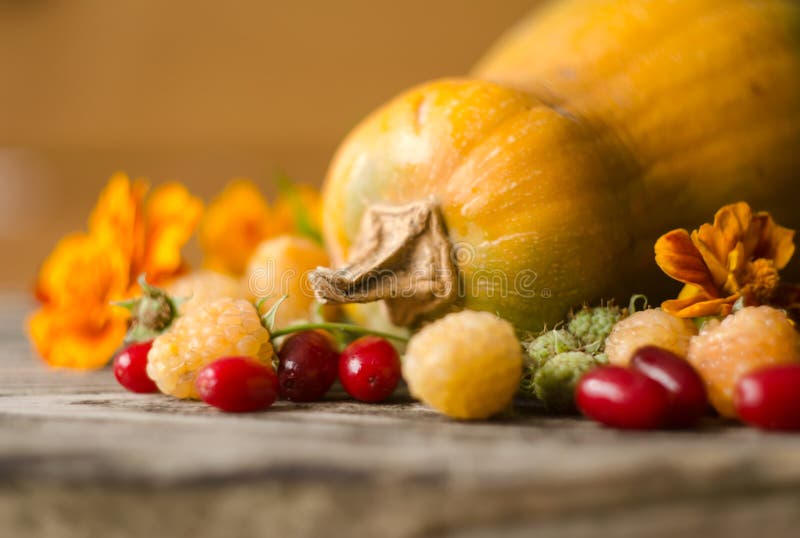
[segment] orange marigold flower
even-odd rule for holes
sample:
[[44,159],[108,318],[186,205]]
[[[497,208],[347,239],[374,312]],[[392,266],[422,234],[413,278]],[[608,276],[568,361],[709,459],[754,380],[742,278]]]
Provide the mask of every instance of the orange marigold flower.
[[322,243],[320,232],[322,225],[322,198],[318,190],[308,185],[302,185],[286,184],[281,190],[274,207],[274,236],[289,234],[296,234],[303,235]]
[[319,234],[321,199],[317,190],[308,186],[296,186],[285,180],[280,185],[280,194],[272,209],[255,183],[250,180],[240,178],[231,181],[211,203],[199,231],[200,243],[204,253],[204,266],[214,271],[240,276],[244,274],[248,261],[258,246],[265,240],[285,234],[296,234],[308,236],[321,241]]
[[[101,192],[89,218],[88,225],[90,235],[100,241],[111,246],[121,252],[125,259],[131,262],[142,257],[144,225],[143,208],[145,196],[149,187],[146,181],[140,178],[132,181],[123,173],[116,173],[109,180],[106,186]],[[130,273],[134,268],[129,268]]]
[[40,269],[36,284],[36,296],[43,305],[28,320],[28,330],[36,350],[50,365],[75,368],[95,368],[104,366],[122,342],[126,331],[127,313],[110,303],[131,297],[138,292],[137,276],[144,272],[153,283],[167,280],[183,270],[184,264],[179,251],[193,231],[202,213],[202,202],[189,194],[183,186],[173,183],[156,188],[145,201],[148,185],[142,180],[131,181],[123,174],[114,174],[101,194],[89,220],[89,232],[72,234],[62,239]]
[[239,275],[244,273],[249,257],[261,241],[270,236],[270,209],[265,199],[256,185],[248,179],[239,178],[228,183],[223,191],[212,201],[200,226],[199,235],[200,244],[204,254],[204,266],[218,272]]
[[656,262],[668,276],[685,284],[677,299],[665,301],[661,308],[674,315],[686,318],[729,314],[735,302],[741,298],[749,305],[769,303],[773,298],[779,285],[779,271],[787,265],[794,252],[794,231],[777,225],[768,212],[753,213],[747,202],[740,202],[722,207],[716,214],[713,224],[705,224],[690,234],[684,229],[673,230],[660,237],[655,245]]
[[118,249],[107,249],[104,242],[85,234],[73,234],[62,239],[42,266],[36,291],[43,304],[28,320],[28,331],[39,354],[52,366],[79,368],[94,368],[103,366],[121,343],[126,331],[126,316],[123,310],[112,307],[109,301],[124,298],[128,288],[127,262]]
[[173,277],[186,271],[187,266],[181,254],[181,250],[191,237],[203,214],[204,205],[201,200],[191,195],[183,185],[174,182],[162,185],[153,190],[145,207],[144,216],[145,226],[142,241],[142,257],[136,258],[131,277],[134,282],[140,274],[145,274],[151,284],[160,285]]

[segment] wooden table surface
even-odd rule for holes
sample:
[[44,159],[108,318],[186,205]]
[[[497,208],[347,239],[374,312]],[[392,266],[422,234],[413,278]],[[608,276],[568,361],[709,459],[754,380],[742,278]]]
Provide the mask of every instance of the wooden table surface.
[[323,403],[300,405],[279,402],[265,413],[226,416],[200,403],[178,401],[159,395],[133,395],[118,388],[109,370],[87,373],[48,370],[33,356],[21,333],[22,320],[30,305],[23,296],[0,296],[0,537],[235,536],[372,536],[384,538],[415,536],[502,537],[675,536],[798,536],[800,525],[800,435],[766,434],[731,424],[711,421],[695,432],[625,433],[604,429],[581,419],[543,416],[534,405],[521,406],[516,415],[487,423],[452,422],[401,395],[386,405],[355,404],[337,393]]

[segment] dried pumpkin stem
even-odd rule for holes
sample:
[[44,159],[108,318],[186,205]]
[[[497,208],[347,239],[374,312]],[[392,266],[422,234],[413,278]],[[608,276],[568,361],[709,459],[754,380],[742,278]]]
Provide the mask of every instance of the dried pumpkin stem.
[[424,200],[398,206],[376,204],[368,207],[363,216],[359,233],[351,248],[348,266],[338,269],[320,268],[310,274],[309,279],[317,300],[324,304],[362,303],[383,300],[393,324],[404,326],[413,325],[428,315],[445,310],[457,297],[457,272],[451,256],[451,246],[439,208],[433,201]]

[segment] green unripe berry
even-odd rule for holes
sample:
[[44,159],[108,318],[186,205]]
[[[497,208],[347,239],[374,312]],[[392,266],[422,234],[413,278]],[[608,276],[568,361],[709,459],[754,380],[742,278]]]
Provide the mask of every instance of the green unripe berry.
[[605,340],[610,333],[614,325],[622,318],[624,313],[622,309],[614,305],[608,305],[593,308],[585,307],[578,312],[572,315],[567,327],[570,332],[579,339],[585,350],[589,353],[594,353],[603,351]]
[[578,351],[572,351],[559,354],[547,361],[535,374],[533,378],[533,383],[535,394],[544,404],[547,409],[556,412],[571,412],[575,410],[574,393],[578,382],[583,374],[598,365],[597,360],[590,354]]
[[530,360],[526,362],[530,362],[536,369],[540,367],[557,354],[569,351],[577,350],[581,347],[581,343],[579,339],[568,331],[563,329],[553,329],[545,332],[530,342],[527,347],[527,353]]
[[523,372],[520,384],[520,390],[523,394],[534,395],[534,385],[533,378],[539,368],[559,353],[577,350],[581,345],[580,340],[565,329],[556,329],[544,332],[526,345],[526,353],[524,357]]

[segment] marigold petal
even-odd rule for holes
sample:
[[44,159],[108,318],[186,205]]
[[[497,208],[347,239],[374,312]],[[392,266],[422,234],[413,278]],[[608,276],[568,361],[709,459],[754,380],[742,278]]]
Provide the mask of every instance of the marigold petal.
[[76,316],[88,309],[90,305],[104,304],[109,301],[124,298],[128,284],[128,263],[121,252],[96,237],[81,233],[74,233],[63,238],[41,266],[36,285],[36,295],[42,302],[64,308],[73,308]]
[[753,216],[748,229],[740,240],[744,245],[746,257],[752,259],[757,250],[764,250],[764,246],[770,233],[770,228],[772,224],[772,218],[767,212],[761,212],[754,215]]
[[729,251],[740,241],[743,235],[748,228],[752,214],[749,204],[742,202],[724,206],[716,212],[713,223],[700,226],[697,231],[692,234],[694,238],[699,239],[707,247],[706,256],[711,252],[715,260],[721,264],[725,262]]
[[48,307],[41,308],[28,318],[27,323],[30,338],[41,357],[51,366],[84,369],[100,368],[109,362],[117,348],[122,344],[127,327],[125,317],[112,312],[108,305],[108,317],[99,324],[85,321],[75,318],[75,311]]
[[752,216],[752,210],[746,202],[741,201],[731,204],[725,205],[716,212],[714,218],[714,226],[719,229],[725,230],[729,233],[735,236],[741,236],[749,227]]
[[732,250],[728,254],[726,265],[726,270],[725,279],[722,283],[718,283],[718,287],[726,294],[739,293],[747,281],[749,262],[748,258],[745,253],[745,248],[743,242],[738,242]]
[[144,228],[142,208],[145,195],[149,187],[145,180],[139,179],[131,182],[126,174],[120,172],[113,175],[99,196],[96,204],[89,218],[89,233],[111,247],[122,251],[125,257],[130,260],[139,257],[144,250]]
[[146,273],[151,283],[158,283],[177,274],[183,266],[181,250],[193,233],[202,215],[203,205],[201,200],[191,195],[183,185],[173,182],[156,187],[148,199],[145,211],[146,239],[146,248],[142,260],[135,260],[136,273]]
[[712,277],[699,251],[686,230],[682,229],[677,229],[660,236],[655,245],[655,256],[656,262],[663,271],[672,278],[685,284],[692,284],[702,289],[710,296],[714,297],[718,296]]
[[[726,246],[725,254],[720,258],[715,254],[714,250],[724,243],[729,243],[727,238],[719,240],[720,235],[713,232],[709,233],[710,225],[703,225],[698,230],[693,232],[691,236],[692,242],[700,253],[706,267],[710,275],[715,289],[719,289],[724,285],[728,278],[729,269],[727,265],[730,249]],[[713,241],[717,241],[714,246],[709,245],[706,241],[702,239],[703,235]]]
[[763,258],[773,260],[776,269],[781,270],[787,265],[793,256],[795,249],[794,241],[795,231],[781,226],[775,223],[771,216],[767,213],[759,213],[754,221],[757,220],[759,224],[755,230],[758,234],[758,239],[751,251],[751,257],[754,259]]
[[257,186],[252,181],[245,179],[237,179],[230,182],[220,194],[212,201],[200,226],[199,237],[204,256],[204,266],[215,271],[237,275],[243,274],[250,256],[264,239],[271,237],[276,234],[271,225],[271,213],[267,203]]
[[678,299],[687,299],[691,297],[696,297],[700,295],[702,300],[708,299],[707,295],[702,289],[690,284],[685,284],[679,293]]
[[739,297],[738,294],[724,298],[706,299],[699,295],[694,296],[682,299],[677,299],[665,301],[661,304],[661,308],[665,311],[677,317],[684,318],[690,318],[723,315],[726,315],[730,313],[732,306]]

